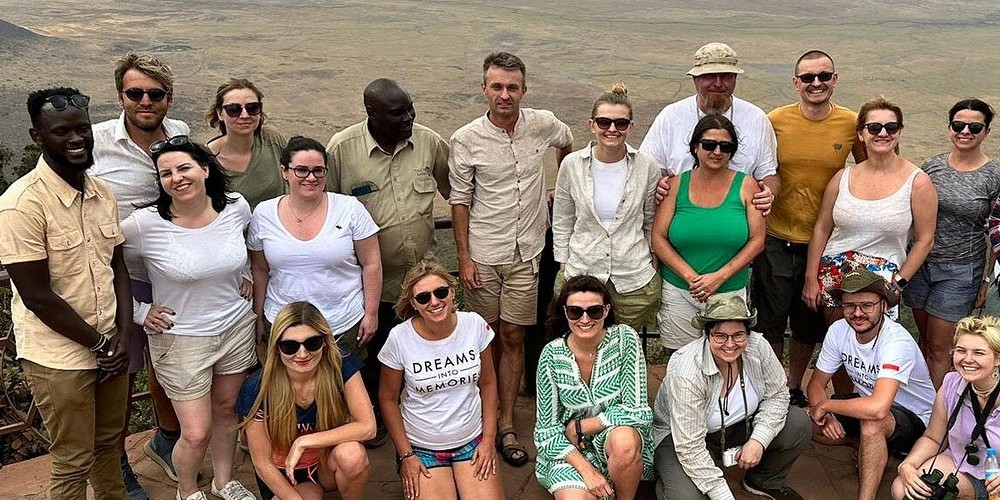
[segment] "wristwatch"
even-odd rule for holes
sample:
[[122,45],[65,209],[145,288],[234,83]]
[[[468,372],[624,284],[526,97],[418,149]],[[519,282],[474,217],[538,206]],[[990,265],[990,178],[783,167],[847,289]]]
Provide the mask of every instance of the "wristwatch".
[[905,288],[908,284],[908,280],[906,278],[900,277],[896,279],[896,283],[897,287],[901,290]]
[[109,351],[111,340],[111,336],[106,334],[102,334],[100,339],[90,350],[100,357],[104,357],[109,355]]

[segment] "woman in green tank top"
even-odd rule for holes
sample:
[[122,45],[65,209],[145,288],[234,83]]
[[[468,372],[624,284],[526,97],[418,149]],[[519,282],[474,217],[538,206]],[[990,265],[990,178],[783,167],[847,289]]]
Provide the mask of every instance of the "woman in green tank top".
[[709,115],[701,119],[695,127],[689,146],[695,161],[695,168],[670,179],[670,191],[658,208],[652,230],[652,246],[660,262],[660,274],[664,281],[658,320],[662,344],[671,352],[700,337],[699,331],[689,323],[695,314],[703,312],[708,301],[739,294],[745,300],[749,274],[748,265],[763,250],[764,234],[764,220],[761,212],[750,207],[752,197],[760,189],[754,179],[729,168],[729,163],[738,146],[734,126],[725,116]]

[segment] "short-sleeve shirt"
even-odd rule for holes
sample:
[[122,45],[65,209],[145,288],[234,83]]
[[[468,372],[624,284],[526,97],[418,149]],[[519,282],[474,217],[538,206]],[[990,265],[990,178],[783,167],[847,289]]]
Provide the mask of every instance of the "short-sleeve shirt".
[[[47,259],[51,290],[70,305],[83,320],[102,334],[114,332],[117,307],[111,262],[115,246],[124,242],[119,223],[118,208],[109,188],[104,182],[85,173],[83,192],[78,191],[56,174],[46,163],[43,156],[32,171],[16,181],[0,197],[0,263],[7,265]],[[96,357],[85,347],[56,332],[42,322],[24,303],[20,292],[14,286],[11,307],[17,357],[50,368],[62,370],[85,370],[97,368]]]
[[494,333],[484,319],[476,313],[459,311],[456,329],[447,337],[440,340],[427,340],[420,336],[412,326],[412,318],[393,328],[377,359],[387,367],[404,372],[404,388],[400,400],[400,407],[407,436],[413,445],[432,450],[443,450],[462,446],[482,434],[482,402],[478,384],[481,367],[480,356],[494,337]]
[[[241,172],[225,170],[230,180],[230,188],[244,196],[253,210],[260,202],[279,196],[287,192],[285,182],[281,175],[281,165],[280,160],[282,152],[287,144],[287,139],[271,126],[263,125],[260,134],[255,135],[252,145],[251,159],[245,171]],[[216,136],[210,143],[220,138]]]
[[930,262],[953,262],[966,263],[971,261],[982,262],[987,250],[987,242],[984,237],[987,218],[1000,191],[1000,164],[991,159],[974,171],[959,171],[950,166],[948,161],[949,153],[944,153],[927,159],[920,168],[929,176],[938,194],[937,222],[933,246],[926,260]]

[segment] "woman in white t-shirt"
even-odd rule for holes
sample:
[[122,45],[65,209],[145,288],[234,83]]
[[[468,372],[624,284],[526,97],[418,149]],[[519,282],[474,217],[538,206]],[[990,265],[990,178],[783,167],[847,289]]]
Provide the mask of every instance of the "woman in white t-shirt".
[[496,437],[498,393],[491,346],[494,333],[482,317],[473,312],[455,312],[455,279],[437,262],[422,261],[409,270],[404,279],[402,293],[394,309],[404,322],[392,329],[378,357],[383,364],[379,393],[379,402],[385,423],[397,453],[397,465],[406,498],[455,499],[459,497],[492,500],[503,499],[503,486],[498,473],[493,443]]
[[281,157],[282,176],[289,186],[289,194],[261,202],[254,211],[247,236],[254,281],[254,310],[258,316],[256,329],[258,341],[266,339],[268,328],[264,321],[272,322],[280,309],[291,302],[307,301],[315,305],[323,314],[341,345],[363,362],[366,358],[365,346],[377,329],[377,313],[382,281],[381,259],[377,237],[378,227],[361,203],[352,197],[325,191],[327,154],[323,146],[313,139],[298,136],[291,138]]
[[209,445],[212,450],[213,479],[211,493],[225,499],[253,500],[253,495],[232,477],[236,435],[235,400],[248,369],[256,363],[253,338],[254,316],[249,302],[250,286],[245,277],[248,261],[244,234],[250,219],[250,207],[242,196],[229,192],[228,180],[211,151],[182,135],[152,144],[151,150],[159,181],[159,197],[148,207],[137,210],[121,223],[126,240],[124,251],[146,267],[153,290],[153,304],[141,304],[135,308],[135,322],[143,324],[149,336],[149,351],[159,381],[173,405],[181,426],[181,436],[173,451],[173,464],[177,474],[177,499],[202,500],[205,494],[198,489],[197,477]]

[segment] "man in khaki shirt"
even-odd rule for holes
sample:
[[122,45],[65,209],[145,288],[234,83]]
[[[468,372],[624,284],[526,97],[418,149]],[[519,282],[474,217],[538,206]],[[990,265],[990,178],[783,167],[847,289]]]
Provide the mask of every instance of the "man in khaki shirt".
[[120,468],[118,442],[122,434],[127,405],[127,359],[132,311],[129,277],[123,258],[117,206],[108,186],[85,173],[93,163],[93,140],[88,110],[89,98],[70,88],[52,88],[31,93],[28,100],[32,139],[44,151],[35,169],[18,180],[0,197],[0,261],[5,265],[14,288],[12,310],[17,356],[51,439],[52,468],[50,482],[50,499],[85,499],[88,479],[98,499],[123,499],[126,495]]
[[[501,52],[488,55],[484,61],[482,90],[489,103],[489,112],[456,131],[451,138],[450,175],[452,190],[451,202],[460,277],[464,286],[466,307],[484,317],[499,334],[499,349],[494,349],[499,385],[500,411],[498,421],[503,459],[519,467],[527,462],[528,456],[513,430],[513,414],[523,369],[525,327],[536,323],[539,256],[544,246],[548,217],[542,158],[549,147],[558,148],[557,164],[572,151],[572,135],[569,128],[549,111],[520,108],[520,102],[526,92],[524,63],[514,54]],[[496,429],[484,429],[483,440],[493,439]]]
[[[378,237],[382,258],[383,283],[378,316],[378,329],[374,338],[367,345],[369,359],[375,360],[384,344],[391,329],[399,323],[393,308],[400,294],[404,274],[421,259],[434,259],[436,244],[433,215],[435,192],[439,192],[446,200],[450,194],[448,175],[448,144],[433,130],[416,123],[413,102],[408,92],[394,80],[381,78],[373,81],[364,89],[363,97],[367,119],[335,134],[327,144],[328,160],[327,190],[357,197],[380,228]],[[371,448],[385,444],[387,434],[378,408],[379,362],[365,364],[362,375],[375,409],[378,426],[376,436],[365,444]]]

